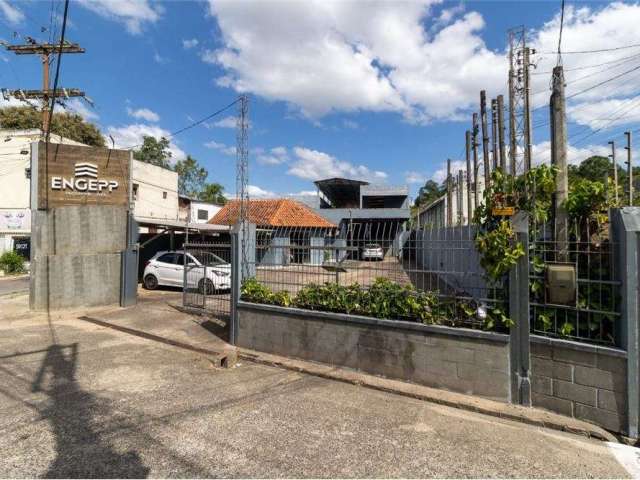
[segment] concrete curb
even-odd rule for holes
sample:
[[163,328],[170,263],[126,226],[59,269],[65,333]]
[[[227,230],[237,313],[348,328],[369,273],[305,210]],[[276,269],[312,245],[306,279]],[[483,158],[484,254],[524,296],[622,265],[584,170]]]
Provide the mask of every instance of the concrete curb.
[[13,291],[12,292],[0,293],[0,298],[10,298],[24,295],[29,293],[28,289],[25,290]]
[[502,403],[478,397],[461,394],[430,387],[374,376],[344,368],[268,354],[238,347],[238,359],[299,372],[319,377],[361,386],[381,391],[393,393],[434,403],[528,424],[576,434],[608,442],[618,442],[618,438],[608,431],[589,423],[543,410]]

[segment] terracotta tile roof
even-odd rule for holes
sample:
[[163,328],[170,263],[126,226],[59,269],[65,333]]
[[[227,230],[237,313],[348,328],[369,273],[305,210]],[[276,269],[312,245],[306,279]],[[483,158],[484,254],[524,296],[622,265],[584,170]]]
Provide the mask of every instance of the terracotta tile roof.
[[[336,226],[315,212],[309,207],[300,202],[289,199],[262,199],[260,200],[249,200],[247,217],[249,221],[259,226],[335,228]],[[223,225],[233,225],[237,223],[239,217],[240,203],[236,200],[230,200],[208,223]]]

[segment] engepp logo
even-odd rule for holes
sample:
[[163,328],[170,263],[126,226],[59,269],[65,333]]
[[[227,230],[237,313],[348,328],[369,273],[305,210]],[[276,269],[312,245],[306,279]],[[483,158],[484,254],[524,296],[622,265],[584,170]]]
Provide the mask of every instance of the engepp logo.
[[51,176],[51,189],[64,191],[69,190],[77,192],[94,193],[98,193],[111,192],[119,187],[119,182],[115,180],[106,180],[98,178],[98,166],[91,163],[75,163],[74,178],[67,178],[59,176]]

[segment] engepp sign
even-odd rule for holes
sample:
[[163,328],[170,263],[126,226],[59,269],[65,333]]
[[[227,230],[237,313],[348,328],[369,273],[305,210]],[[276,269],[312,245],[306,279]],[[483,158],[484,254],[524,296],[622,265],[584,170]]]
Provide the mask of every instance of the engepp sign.
[[[131,157],[130,151],[72,145],[52,144],[47,145],[40,141],[32,150],[32,161],[37,161],[36,178],[32,174],[32,198],[35,193],[37,209],[45,209],[68,205],[116,205],[129,206],[129,177]],[[37,191],[33,190],[37,184]]]

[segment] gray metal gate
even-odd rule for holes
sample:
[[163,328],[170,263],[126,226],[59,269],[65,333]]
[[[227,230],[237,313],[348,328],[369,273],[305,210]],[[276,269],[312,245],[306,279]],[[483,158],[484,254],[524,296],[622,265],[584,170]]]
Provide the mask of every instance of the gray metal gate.
[[183,288],[183,306],[191,308],[195,308],[219,318],[228,318],[231,310],[232,252],[230,243],[184,243],[184,249],[186,253],[185,257]]

